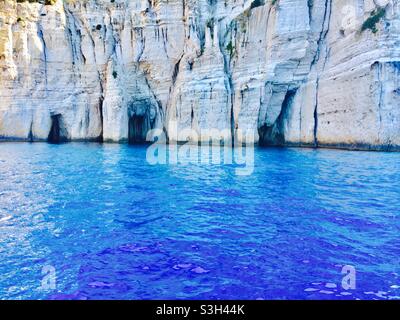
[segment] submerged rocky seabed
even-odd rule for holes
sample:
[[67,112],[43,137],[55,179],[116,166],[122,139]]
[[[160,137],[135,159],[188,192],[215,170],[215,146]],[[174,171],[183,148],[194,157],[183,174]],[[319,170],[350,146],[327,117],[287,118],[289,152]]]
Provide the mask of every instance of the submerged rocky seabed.
[[[146,160],[147,147],[116,144],[94,144],[74,143],[57,145],[42,143],[0,143],[0,299],[294,299],[400,299],[399,209],[400,201],[400,153],[275,148],[255,149],[254,172],[249,176],[238,176],[235,171],[237,165],[194,164],[190,165],[150,165]],[[349,283],[345,270],[353,270],[355,278]]]
[[[48,1],[49,5],[11,0],[0,0],[0,137],[4,139],[39,140],[99,140],[119,142],[142,142],[149,129],[160,128],[169,133],[171,121],[176,122],[179,130],[192,129],[198,132],[205,129],[229,130],[236,139],[238,130],[253,132],[255,142],[268,145],[326,146],[378,150],[398,150],[400,145],[400,2],[391,0],[276,0],[153,0],[149,1],[103,0]],[[196,140],[189,135],[181,140]]]

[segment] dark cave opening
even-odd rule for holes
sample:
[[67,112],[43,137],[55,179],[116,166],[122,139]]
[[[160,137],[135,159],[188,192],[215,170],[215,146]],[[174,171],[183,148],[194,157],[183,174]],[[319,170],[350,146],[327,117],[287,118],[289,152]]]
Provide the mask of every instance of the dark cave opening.
[[102,143],[104,142],[104,115],[103,111],[104,97],[101,97],[99,100],[99,113],[101,125],[101,131],[99,137],[97,138],[97,142]]
[[66,141],[66,139],[64,135],[63,136],[62,121],[60,113],[59,115],[55,115],[51,116],[51,120],[52,122],[50,131],[48,137],[48,141],[49,143],[58,144]]
[[282,104],[281,111],[275,123],[271,126],[264,125],[259,128],[259,132],[260,140],[259,144],[262,146],[284,146],[286,141],[285,136],[285,124],[288,120],[292,105],[298,89],[287,90],[284,100]]
[[145,129],[145,117],[143,116],[134,115],[129,118],[129,125],[128,140],[129,144],[133,144],[144,143],[146,142],[146,137],[147,133]]

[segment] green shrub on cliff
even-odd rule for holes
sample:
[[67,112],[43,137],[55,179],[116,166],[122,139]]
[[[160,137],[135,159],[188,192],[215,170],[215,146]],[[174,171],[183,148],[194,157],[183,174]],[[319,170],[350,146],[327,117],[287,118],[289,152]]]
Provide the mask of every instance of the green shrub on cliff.
[[386,11],[387,10],[383,7],[381,7],[371,12],[370,16],[363,24],[361,28],[361,31],[364,31],[368,29],[375,33],[378,31],[376,26],[385,15]]
[[16,0],[17,3],[29,2],[30,3],[39,3],[47,5],[53,5],[58,1],[56,0]]
[[229,53],[231,58],[232,58],[235,52],[235,48],[231,40],[226,47],[226,49]]

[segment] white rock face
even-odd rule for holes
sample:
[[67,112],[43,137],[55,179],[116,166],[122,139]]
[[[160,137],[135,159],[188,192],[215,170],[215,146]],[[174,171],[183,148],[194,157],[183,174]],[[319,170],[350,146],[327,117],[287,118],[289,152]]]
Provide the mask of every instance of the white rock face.
[[[166,131],[171,140],[196,141],[203,130],[217,130],[227,132],[238,141],[242,140],[239,130],[254,133],[254,142],[271,145],[321,146],[381,150],[400,150],[400,2],[395,0],[137,0],[58,0],[54,5],[0,0],[0,138],[27,140],[101,140],[113,142],[143,142],[150,129],[158,128]],[[181,134],[176,138],[172,122]],[[184,135],[185,129],[193,129],[191,134]]]

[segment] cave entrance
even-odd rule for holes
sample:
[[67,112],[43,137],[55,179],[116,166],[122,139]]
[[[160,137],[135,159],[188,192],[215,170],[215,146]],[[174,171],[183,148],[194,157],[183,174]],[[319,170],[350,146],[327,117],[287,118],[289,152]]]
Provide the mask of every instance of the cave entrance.
[[297,89],[293,89],[287,91],[281,106],[281,111],[277,119],[274,124],[270,126],[264,125],[258,130],[260,138],[259,143],[262,146],[284,146],[286,142],[285,133],[285,127],[289,119],[292,107],[297,91]]
[[51,128],[48,137],[48,141],[49,143],[58,144],[65,141],[66,139],[63,133],[62,122],[61,115],[57,114],[59,115],[55,115],[51,116]]
[[129,144],[134,144],[143,143],[146,141],[146,137],[147,133],[145,129],[145,116],[134,115],[129,118],[129,127],[128,140]]

